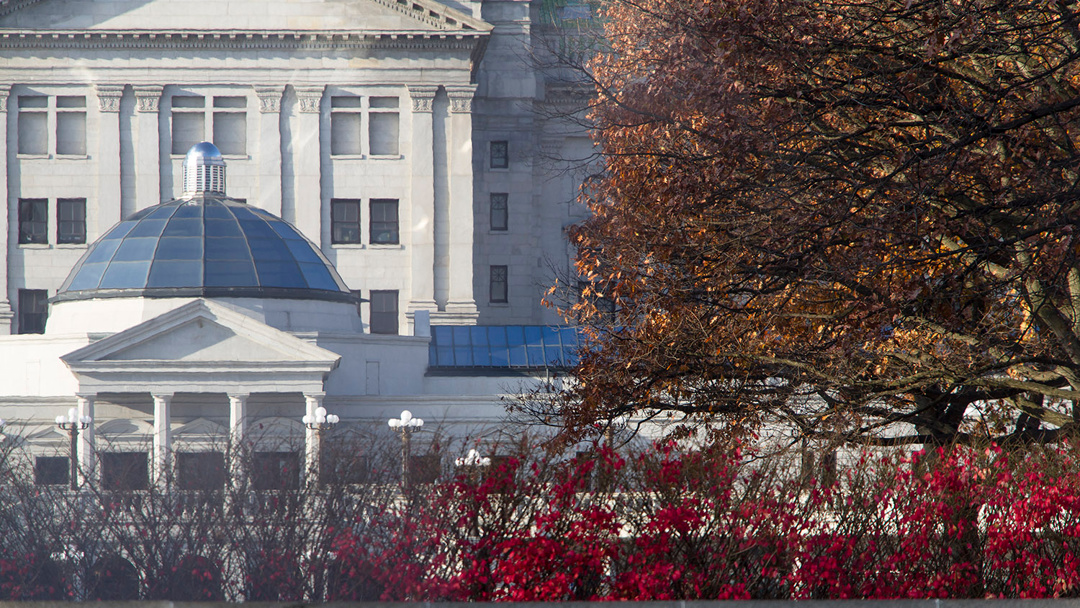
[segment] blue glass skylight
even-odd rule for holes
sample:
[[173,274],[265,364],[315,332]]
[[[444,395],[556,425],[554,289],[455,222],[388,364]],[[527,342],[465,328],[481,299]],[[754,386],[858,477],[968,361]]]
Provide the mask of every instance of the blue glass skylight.
[[116,225],[90,247],[68,276],[56,299],[60,300],[139,295],[150,297],[170,297],[192,295],[219,297],[276,297],[351,300],[355,298],[331,264],[315,246],[285,221],[267,212],[227,197],[201,194],[164,203],[142,210]]
[[573,327],[531,326],[432,326],[432,337],[429,348],[429,365],[434,368],[457,369],[496,369],[500,368],[521,369],[567,369],[577,364],[581,338],[579,330]]

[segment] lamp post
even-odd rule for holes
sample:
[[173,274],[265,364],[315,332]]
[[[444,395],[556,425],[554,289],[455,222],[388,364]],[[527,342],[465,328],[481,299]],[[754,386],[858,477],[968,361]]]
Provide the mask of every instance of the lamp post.
[[315,409],[313,414],[307,414],[303,416],[302,421],[307,429],[312,432],[311,443],[308,447],[307,461],[308,477],[312,482],[317,482],[323,433],[339,423],[340,419],[336,414],[328,414],[324,407],[320,406]]
[[88,416],[79,416],[76,408],[69,408],[67,415],[60,415],[56,417],[55,421],[58,427],[62,430],[68,432],[70,440],[70,488],[73,492],[78,489],[77,475],[78,471],[77,446],[78,436],[81,431],[87,429],[93,420]]
[[423,426],[424,422],[422,419],[413,417],[410,411],[404,409],[401,414],[400,418],[391,418],[388,422],[389,427],[396,430],[401,436],[402,440],[402,487],[408,487],[409,469],[409,458],[411,447],[411,434],[417,431]]

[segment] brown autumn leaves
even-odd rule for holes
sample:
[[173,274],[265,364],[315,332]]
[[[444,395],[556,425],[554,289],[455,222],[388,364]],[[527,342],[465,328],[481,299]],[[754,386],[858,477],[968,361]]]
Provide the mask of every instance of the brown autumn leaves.
[[[594,330],[598,347],[585,357],[560,412],[572,431],[626,413],[688,421],[721,420],[735,434],[777,419],[803,436],[884,444],[1016,439],[1048,441],[1072,429],[1080,414],[1072,396],[1080,387],[1080,213],[1080,5],[1066,2],[837,0],[605,0],[599,17],[604,43],[587,68],[598,95],[591,117],[607,171],[584,192],[593,215],[571,234],[579,250],[578,271],[593,287],[568,313]],[[614,316],[597,305],[599,295],[616,302]]]

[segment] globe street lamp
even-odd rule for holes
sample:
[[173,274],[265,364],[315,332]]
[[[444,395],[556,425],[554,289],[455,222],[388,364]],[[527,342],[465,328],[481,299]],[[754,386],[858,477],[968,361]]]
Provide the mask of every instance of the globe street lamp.
[[491,457],[482,457],[478,451],[474,449],[470,449],[466,456],[455,459],[455,465],[460,467],[464,466],[471,467],[486,467],[491,465]]
[[422,427],[424,423],[423,419],[413,417],[410,411],[404,409],[401,414],[400,418],[391,418],[388,422],[389,427],[396,430],[401,436],[402,440],[402,486],[407,488],[409,476],[409,457],[411,449],[411,434],[417,431]]
[[76,408],[69,408],[67,415],[60,415],[55,418],[55,422],[60,429],[69,433],[70,443],[70,488],[73,492],[78,489],[77,474],[78,470],[77,453],[77,444],[79,432],[88,428],[92,420],[89,416],[79,416]]

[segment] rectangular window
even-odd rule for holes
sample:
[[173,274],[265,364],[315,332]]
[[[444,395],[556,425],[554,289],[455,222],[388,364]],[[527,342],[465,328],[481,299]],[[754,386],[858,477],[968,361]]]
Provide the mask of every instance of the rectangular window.
[[399,101],[398,97],[371,97],[369,101],[369,146],[371,155],[399,155],[399,115],[398,111]]
[[252,481],[256,490],[270,490],[295,489],[299,487],[300,462],[298,453],[293,452],[256,452],[253,456],[253,472]]
[[370,313],[369,318],[370,334],[387,334],[394,335],[398,334],[398,302],[399,292],[395,290],[371,290],[370,295]]
[[44,155],[48,153],[48,96],[18,96],[18,154]]
[[44,334],[48,313],[47,290],[22,289],[18,290],[18,334]]
[[35,485],[68,485],[70,482],[70,460],[66,457],[42,457],[40,456],[35,458],[34,469],[34,481]]
[[57,242],[63,244],[82,244],[86,242],[86,199],[80,198],[76,199],[57,199]]
[[352,96],[332,96],[331,101],[331,155],[362,155],[361,140],[361,122],[362,110],[360,97]]
[[224,455],[220,452],[181,452],[176,454],[177,461],[177,479],[179,489],[191,491],[213,491],[222,489],[226,481]]
[[172,97],[172,154],[186,154],[191,147],[202,141],[210,141],[216,145],[223,155],[246,155],[247,123],[247,98],[243,96],[214,96],[209,108],[205,96],[178,95]]
[[57,96],[56,101],[56,154],[61,155],[86,155],[86,96]]
[[438,454],[425,454],[421,455],[409,455],[409,484],[430,484],[434,483],[438,480],[441,470],[441,462]]
[[504,231],[508,230],[508,193],[491,193],[490,198],[490,229],[494,231]]
[[492,303],[504,303],[508,302],[508,267],[505,265],[494,265],[490,267],[490,292],[489,301]]
[[144,452],[106,452],[99,454],[101,467],[101,485],[103,489],[114,491],[126,491],[145,490],[149,487],[148,464],[148,454]]
[[48,199],[19,199],[19,236],[18,243],[23,244],[43,244],[48,243],[47,229],[48,219]]
[[212,142],[217,146],[223,155],[246,155],[246,126],[247,116],[246,111],[247,101],[245,97],[239,96],[214,96],[213,126]]
[[361,243],[360,224],[360,207],[361,201],[357,199],[331,199],[332,244]]
[[186,154],[191,147],[205,140],[205,99],[200,96],[172,96],[172,154]]
[[491,141],[489,151],[489,167],[495,169],[504,169],[509,167],[508,141],[502,141]]
[[399,244],[398,216],[398,199],[370,199],[370,244]]

